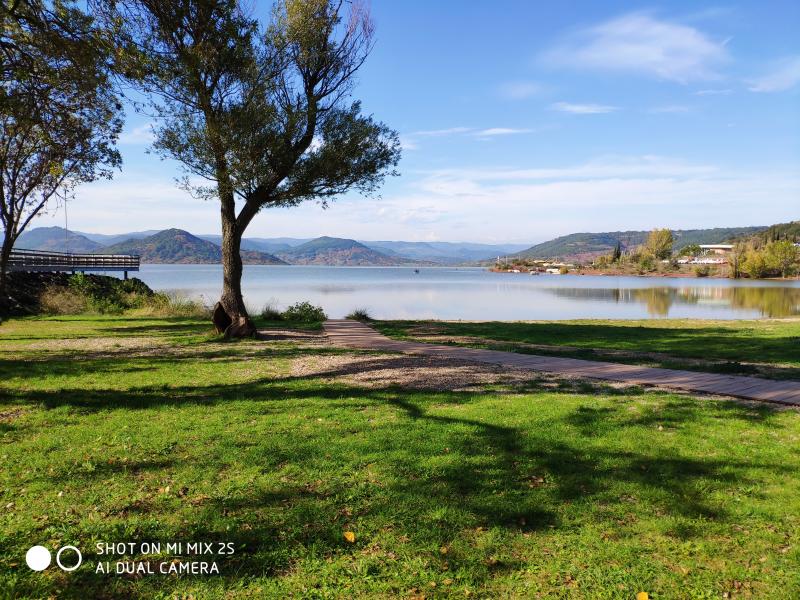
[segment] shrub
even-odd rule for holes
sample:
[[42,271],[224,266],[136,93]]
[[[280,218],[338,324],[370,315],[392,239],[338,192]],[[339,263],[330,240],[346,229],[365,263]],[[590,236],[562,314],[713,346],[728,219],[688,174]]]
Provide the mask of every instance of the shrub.
[[650,272],[655,270],[656,265],[655,261],[655,257],[651,254],[643,253],[640,257],[638,261],[638,269],[640,273]]
[[710,267],[707,265],[697,265],[694,269],[695,276],[699,278],[708,277],[710,273]]
[[181,294],[175,293],[169,293],[157,292],[148,298],[144,306],[136,311],[137,314],[146,315],[167,317],[171,316],[182,317],[206,317],[210,316],[210,311],[201,301],[189,298]]
[[40,296],[40,310],[46,314],[65,315],[69,315],[80,314],[86,312],[88,305],[86,296],[75,290],[68,287],[52,286],[45,289]]
[[365,322],[373,320],[371,316],[366,308],[356,308],[349,314],[345,318],[347,319]]
[[562,275],[570,273],[569,272],[569,268],[565,266],[563,266],[559,268],[559,274],[563,274]]
[[272,321],[278,321],[283,319],[283,315],[279,309],[278,309],[273,301],[269,301],[262,309],[260,313],[260,317],[265,320]]
[[314,323],[326,320],[327,316],[321,307],[315,306],[305,301],[296,303],[288,307],[282,314],[283,320],[307,323]]

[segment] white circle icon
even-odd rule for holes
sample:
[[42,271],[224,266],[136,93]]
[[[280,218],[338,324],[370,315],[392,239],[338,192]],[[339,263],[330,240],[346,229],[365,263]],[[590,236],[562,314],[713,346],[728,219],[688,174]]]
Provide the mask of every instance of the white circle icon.
[[46,547],[37,544],[29,549],[26,554],[26,562],[30,569],[37,571],[42,571],[50,565],[51,559],[51,555],[49,551]]
[[[81,565],[82,561],[82,555],[78,548],[74,546],[68,545],[59,549],[56,555],[56,562],[59,567],[66,572],[70,572],[75,570]],[[61,561],[61,554],[66,550],[73,550],[77,555],[77,562],[72,566],[64,566]]]

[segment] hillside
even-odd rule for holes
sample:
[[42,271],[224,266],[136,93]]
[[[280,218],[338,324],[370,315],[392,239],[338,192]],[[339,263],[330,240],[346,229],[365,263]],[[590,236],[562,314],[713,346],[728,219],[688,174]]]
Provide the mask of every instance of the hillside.
[[24,232],[18,238],[15,247],[21,249],[36,250],[56,252],[91,253],[100,249],[102,245],[76,232],[69,231],[67,237],[65,228],[55,226],[35,228]]
[[794,242],[800,242],[800,220],[786,223],[776,224],[769,227],[753,235],[745,236],[737,236],[736,241],[746,241],[754,238],[763,243],[781,240],[788,240]]
[[[618,242],[624,251],[644,243],[650,231],[621,231],[619,232],[577,233],[568,235],[535,245],[512,256],[523,258],[558,258],[572,260],[584,260],[612,251]],[[723,228],[688,230],[674,230],[673,235],[675,239],[674,246],[676,250],[690,244],[712,244],[726,242],[738,236],[752,235],[766,229],[763,225],[755,227]]]
[[460,264],[484,260],[496,256],[517,252],[526,248],[526,244],[491,244],[447,242],[416,242],[394,241],[361,241],[365,246],[382,253],[411,260],[436,262],[442,264]]
[[[142,239],[131,239],[103,248],[98,252],[105,253],[136,254],[140,256],[143,263],[217,264],[221,262],[221,250],[219,246],[179,229],[168,229]],[[241,251],[244,264],[287,264],[273,255],[254,251]]]
[[[252,250],[276,255],[281,252],[286,252],[303,243],[310,241],[310,239],[278,238],[271,239],[265,238],[243,238],[241,244],[241,250]],[[218,234],[204,234],[197,237],[221,246],[221,242],[222,236]]]
[[354,240],[323,236],[310,241],[277,255],[290,264],[348,266],[390,266],[410,262],[398,257],[392,257],[372,249]]

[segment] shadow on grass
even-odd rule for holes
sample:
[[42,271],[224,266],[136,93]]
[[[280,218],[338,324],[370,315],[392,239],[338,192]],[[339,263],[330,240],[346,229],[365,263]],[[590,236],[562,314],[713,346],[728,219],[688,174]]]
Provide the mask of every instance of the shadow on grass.
[[[403,321],[383,321],[375,324],[380,331],[389,336],[411,339],[418,333],[422,335],[447,335],[477,337],[495,341],[572,347],[577,357],[589,357],[592,349],[620,350],[634,352],[652,352],[663,353],[676,358],[713,359],[736,362],[771,363],[775,365],[786,362],[797,364],[800,358],[797,351],[798,335],[770,336],[768,332],[756,327],[695,326],[691,327],[650,326],[644,327],[596,323],[566,322],[521,323],[517,322],[486,322],[466,323]],[[787,376],[800,374],[800,368],[787,368]],[[721,365],[721,369],[735,369],[735,365]]]
[[[412,392],[394,387],[366,389],[325,379],[374,369],[405,368],[407,356],[376,358],[310,376],[256,380],[243,384],[87,390],[72,388],[50,391],[18,390],[0,397],[3,402],[40,404],[48,408],[70,407],[88,413],[122,409],[178,408],[195,405],[213,407],[244,400],[263,407],[262,414],[301,412],[309,402],[331,409],[393,408],[398,419],[377,426],[343,423],[332,440],[321,428],[296,435],[279,429],[272,434],[284,447],[276,453],[259,438],[239,440],[234,464],[223,465],[207,448],[187,458],[166,453],[131,464],[113,462],[55,476],[91,486],[115,477],[136,477],[143,472],[167,471],[188,461],[200,462],[206,470],[257,466],[274,472],[287,462],[305,477],[284,482],[270,491],[237,488],[223,497],[201,498],[180,528],[165,532],[156,503],[138,502],[111,507],[109,520],[92,526],[92,539],[121,540],[192,539],[234,543],[238,553],[221,561],[222,579],[232,586],[246,577],[277,577],[305,558],[351,555],[357,561],[366,541],[351,546],[342,540],[343,529],[368,520],[411,540],[417,552],[434,564],[447,562],[450,571],[467,573],[468,585],[483,586],[499,571],[512,572],[526,567],[512,556],[489,565],[475,555],[454,551],[444,558],[437,552],[466,530],[482,527],[514,532],[559,529],[566,505],[590,514],[600,502],[613,508],[631,500],[619,499],[620,486],[655,495],[657,507],[680,518],[730,522],[728,510],[707,491],[745,484],[758,486],[753,472],[784,478],[792,471],[791,466],[759,459],[740,460],[670,455],[663,449],[645,444],[632,451],[602,441],[614,431],[656,426],[679,427],[700,419],[696,400],[672,397],[655,411],[629,411],[624,396],[642,396],[640,390],[615,390],[620,402],[603,407],[581,404],[561,415],[532,426],[499,424],[496,414],[474,419],[447,413],[440,405],[468,404],[480,397],[473,392]],[[100,578],[87,570],[53,583],[60,597],[87,597],[87,591],[103,590],[108,596],[147,597],[174,584],[166,578],[138,583],[120,578]],[[769,422],[774,410],[716,401],[712,407],[718,419]],[[383,478],[375,481],[351,481],[339,473],[359,473],[368,462],[380,462]],[[525,385],[529,393],[548,392],[552,403],[576,393],[573,388],[555,389],[532,382]],[[689,524],[678,523],[673,534],[686,540],[704,533]],[[389,577],[398,564],[389,559],[375,566],[375,576]],[[35,578],[20,579],[15,592],[39,591]],[[301,349],[271,349],[270,356],[292,357],[309,351]],[[313,480],[312,474],[321,472],[333,478],[333,484]],[[131,525],[124,524],[129,515],[143,517]],[[568,527],[575,527],[575,513]]]

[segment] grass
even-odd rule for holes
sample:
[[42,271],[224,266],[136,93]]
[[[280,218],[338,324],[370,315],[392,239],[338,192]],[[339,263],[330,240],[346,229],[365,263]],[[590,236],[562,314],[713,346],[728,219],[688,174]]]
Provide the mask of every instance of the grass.
[[800,318],[777,320],[723,321],[681,320],[597,320],[550,322],[455,322],[433,321],[387,321],[372,324],[384,334],[400,339],[436,338],[436,342],[536,354],[553,355],[662,367],[760,376],[778,379],[800,379]]
[[[292,362],[347,356],[350,351],[292,341],[220,341],[203,321],[186,318],[129,318],[105,316],[11,320],[0,327],[0,598],[109,598],[464,597],[630,598],[645,590],[654,598],[800,597],[800,414],[795,411],[630,388],[622,389],[535,378],[521,387],[486,386],[473,392],[411,391],[393,387],[365,388],[347,379],[293,374]],[[189,541],[232,542],[235,554],[218,558],[220,576],[96,576],[95,542]],[[24,552],[35,543],[53,548],[70,543],[84,549],[85,565],[69,575],[53,568],[37,574],[25,567]]]

